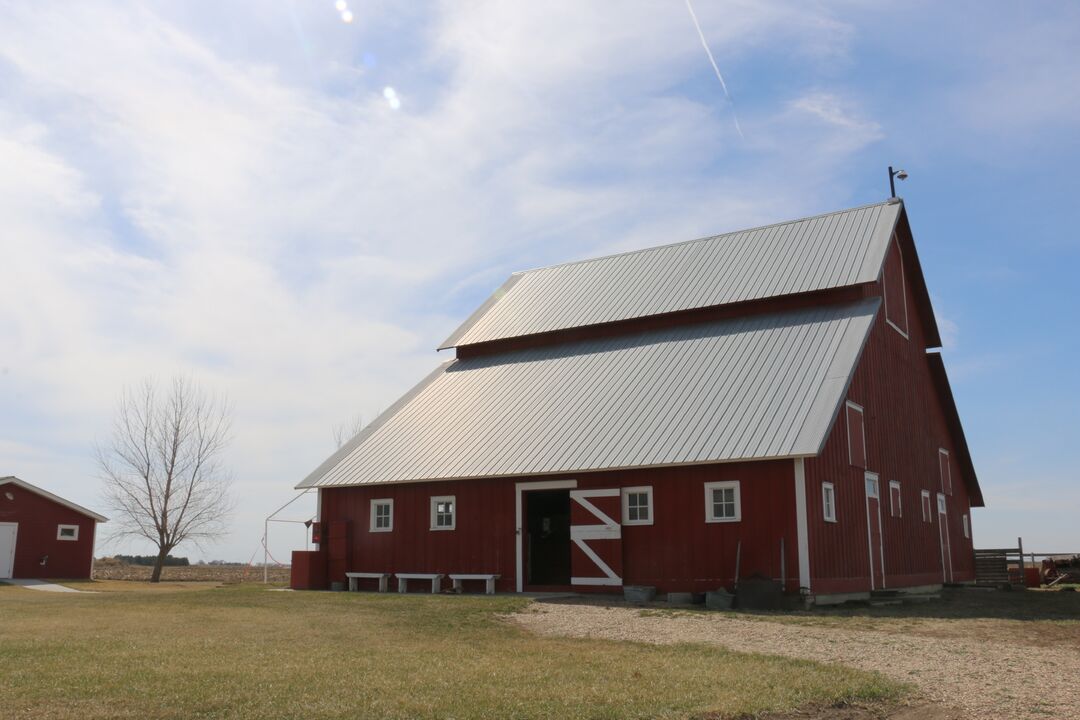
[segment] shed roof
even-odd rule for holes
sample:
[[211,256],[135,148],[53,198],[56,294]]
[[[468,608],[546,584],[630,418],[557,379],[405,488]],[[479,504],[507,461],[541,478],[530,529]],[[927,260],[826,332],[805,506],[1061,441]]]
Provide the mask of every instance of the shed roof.
[[452,360],[442,365],[299,484],[303,488],[446,479],[531,475],[808,456],[819,452],[841,402],[880,302],[876,297],[850,304],[824,306],[528,349],[499,355]]
[[890,237],[904,209],[899,198],[880,203],[681,243],[515,273],[440,345],[440,349],[701,308],[873,282],[879,277]]
[[14,476],[9,476],[5,477],[0,477],[0,486],[11,484],[22,488],[45,498],[60,505],[91,518],[98,522],[107,522],[107,518],[75,503],[67,500]]

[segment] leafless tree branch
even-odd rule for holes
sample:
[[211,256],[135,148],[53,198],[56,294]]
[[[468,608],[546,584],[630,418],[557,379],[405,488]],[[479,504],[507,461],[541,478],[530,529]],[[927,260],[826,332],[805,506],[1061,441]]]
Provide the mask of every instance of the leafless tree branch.
[[227,520],[234,506],[230,493],[231,478],[220,461],[230,439],[230,408],[226,400],[207,393],[188,378],[176,377],[163,395],[150,380],[125,390],[119,401],[109,444],[96,448],[96,459],[105,487],[105,500],[116,516],[114,535],[146,538],[158,548],[158,556],[150,582],[159,582],[165,556],[182,543],[214,539],[225,532]]
[[336,425],[333,429],[333,435],[337,449],[339,449],[363,430],[365,424],[361,415],[358,414],[350,420]]

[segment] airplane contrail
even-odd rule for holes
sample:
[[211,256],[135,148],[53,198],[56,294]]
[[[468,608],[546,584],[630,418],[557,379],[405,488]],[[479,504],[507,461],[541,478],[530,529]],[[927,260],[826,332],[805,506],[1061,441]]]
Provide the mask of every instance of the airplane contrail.
[[684,0],[698,34],[702,45],[714,70],[715,74],[719,81],[725,95],[731,106],[733,120],[736,129],[741,138],[745,141],[745,137],[740,126],[735,109],[733,100],[728,90],[725,82],[706,40],[695,12],[690,0]]

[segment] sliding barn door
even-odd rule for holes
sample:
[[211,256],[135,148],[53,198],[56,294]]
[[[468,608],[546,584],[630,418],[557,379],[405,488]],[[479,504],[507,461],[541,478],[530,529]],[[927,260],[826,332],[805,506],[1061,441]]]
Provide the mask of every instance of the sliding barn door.
[[571,585],[585,587],[622,586],[622,565],[621,526],[618,519],[621,515],[620,498],[620,488],[606,489],[571,490]]

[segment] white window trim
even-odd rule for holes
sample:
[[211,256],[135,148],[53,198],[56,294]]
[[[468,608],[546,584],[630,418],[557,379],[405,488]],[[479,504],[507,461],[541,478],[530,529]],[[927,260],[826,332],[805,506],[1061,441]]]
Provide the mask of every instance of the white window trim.
[[921,490],[921,497],[922,501],[921,506],[922,516],[923,522],[932,524],[933,514],[933,504],[931,501],[931,493],[927,490]]
[[[903,306],[904,324],[910,329],[910,320],[906,300],[906,275],[901,251],[897,235],[894,233],[892,237],[890,245],[895,244],[900,261],[901,277],[901,295]],[[889,319],[888,296],[885,271],[883,266],[881,274],[882,282],[882,298],[885,309],[885,313],[886,323],[906,339],[909,339],[909,332],[902,329]],[[887,264],[888,258],[888,251],[886,257],[885,264]]]
[[[822,482],[822,500],[823,518],[825,522],[837,523],[836,500],[835,485],[830,482]],[[831,494],[831,502],[826,502],[826,497]]]
[[[380,499],[372,499],[370,502],[370,509],[369,532],[392,532],[394,520],[394,502],[392,498],[382,498]],[[383,505],[389,506],[389,526],[384,528],[377,527],[376,520],[376,508]]]
[[969,540],[971,536],[969,515],[965,514],[962,517],[963,530],[964,538]]
[[[451,531],[456,529],[456,519],[457,511],[456,496],[432,496],[430,499],[430,530],[435,531]],[[437,504],[441,502],[448,502],[452,504],[451,521],[451,525],[447,526],[436,526]]]
[[[57,540],[62,541],[77,541],[79,538],[79,525],[63,524],[59,524],[57,527]],[[62,531],[69,529],[74,530],[74,535],[70,537],[66,537],[62,535]]]
[[[654,522],[655,512],[652,486],[639,486],[635,487],[626,487],[622,488],[622,525],[628,526],[645,525],[652,525]],[[648,519],[644,520],[629,520],[629,495],[633,493],[638,494],[644,493],[647,497]]]
[[[944,448],[939,448],[939,470],[941,485],[941,489],[943,493],[949,496],[953,495],[951,472],[951,456],[949,451]],[[943,454],[947,460],[942,467],[941,457]],[[943,466],[947,472],[941,470]]]
[[[856,410],[859,414],[861,419],[860,428],[861,432],[864,456],[864,470],[867,463],[868,465],[868,450],[866,442],[865,423],[865,415],[864,408],[856,403],[849,400],[845,404],[846,407]],[[849,465],[853,465],[850,416],[845,412],[845,418],[847,426]]]
[[[889,481],[890,511],[890,517],[902,518],[902,500],[901,485],[899,481]],[[897,491],[896,495],[892,494],[894,489]]]
[[[741,499],[740,482],[736,480],[733,481],[725,481],[709,482],[704,484],[705,514],[705,523],[720,523],[741,522]],[[713,504],[712,491],[716,489],[725,489],[733,487],[734,491],[735,517],[731,518],[726,517],[718,518],[713,515]]]

